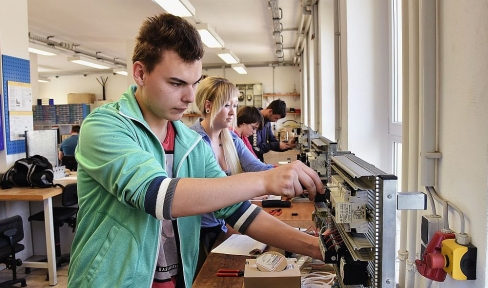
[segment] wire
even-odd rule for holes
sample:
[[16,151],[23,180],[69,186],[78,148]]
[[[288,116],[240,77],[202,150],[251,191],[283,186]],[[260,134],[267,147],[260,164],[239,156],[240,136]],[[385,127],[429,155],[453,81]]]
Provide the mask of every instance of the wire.
[[435,203],[433,198],[432,193],[430,190],[430,186],[427,186],[425,187],[431,203],[433,215],[437,215]]
[[455,205],[453,203],[443,199],[443,198],[439,196],[435,188],[433,187],[431,187],[433,191],[433,193],[432,194],[437,201],[444,204],[444,202],[449,206],[450,206],[459,214],[461,223],[461,227],[460,232],[461,234],[465,234],[465,222],[464,213]]
[[[442,204],[443,206],[443,217],[444,229],[449,229],[448,214],[448,209],[447,202],[442,199],[440,199],[436,193],[431,191],[432,186],[427,186],[425,187],[431,200],[430,199],[431,202],[433,207],[433,211],[435,211],[435,203],[434,204],[433,194],[435,194],[436,198],[436,200]],[[436,212],[432,213],[435,215],[437,215]]]
[[333,284],[336,277],[336,274],[324,271],[316,271],[318,272],[313,272],[302,276],[301,283],[301,287],[304,288],[317,288],[321,287],[326,288],[330,288],[332,284]]
[[312,235],[316,237],[318,237],[318,235],[317,228],[313,226],[310,226],[306,231],[305,229],[305,233]]

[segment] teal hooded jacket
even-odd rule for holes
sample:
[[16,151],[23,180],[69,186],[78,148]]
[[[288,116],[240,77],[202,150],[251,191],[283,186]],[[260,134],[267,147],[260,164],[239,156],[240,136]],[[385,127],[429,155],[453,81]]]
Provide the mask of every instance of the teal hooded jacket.
[[[79,206],[76,231],[71,250],[71,257],[68,274],[68,287],[76,288],[87,287],[151,287],[159,250],[159,243],[161,232],[161,219],[174,220],[171,215],[171,206],[177,182],[181,178],[212,178],[225,176],[208,145],[202,141],[201,136],[187,127],[180,121],[172,122],[176,132],[173,167],[173,178],[169,178],[165,170],[165,154],[161,144],[144,119],[134,95],[137,86],[131,86],[122,96],[119,101],[104,105],[93,110],[83,122],[75,155],[79,167],[77,175]],[[177,218],[183,274],[186,287],[191,287],[195,272],[198,255],[201,217],[197,215]],[[240,225],[236,227],[242,234],[259,212],[260,208],[246,201],[213,212],[219,218],[225,218],[230,225]]]

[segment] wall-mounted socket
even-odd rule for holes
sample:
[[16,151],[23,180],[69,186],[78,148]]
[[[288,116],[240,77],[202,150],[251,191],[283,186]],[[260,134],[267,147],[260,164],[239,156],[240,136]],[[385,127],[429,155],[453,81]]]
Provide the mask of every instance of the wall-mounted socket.
[[422,215],[421,226],[421,239],[423,243],[423,244],[427,245],[431,240],[435,232],[441,230],[445,228],[444,225],[443,218],[439,215],[424,215],[423,217]]

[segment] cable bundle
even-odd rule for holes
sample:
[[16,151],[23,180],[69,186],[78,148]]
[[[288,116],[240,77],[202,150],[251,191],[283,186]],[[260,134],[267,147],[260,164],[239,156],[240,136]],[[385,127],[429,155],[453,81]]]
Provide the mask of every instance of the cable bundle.
[[331,288],[334,283],[336,275],[332,273],[323,271],[316,271],[318,272],[313,272],[309,274],[303,275],[302,274],[301,284],[301,288]]

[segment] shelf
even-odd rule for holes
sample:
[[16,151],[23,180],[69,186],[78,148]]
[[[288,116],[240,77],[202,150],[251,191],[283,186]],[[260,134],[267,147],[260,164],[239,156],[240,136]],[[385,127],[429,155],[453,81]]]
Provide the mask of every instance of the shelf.
[[292,96],[296,97],[298,96],[299,98],[300,94],[298,93],[288,93],[280,94],[270,93],[267,93],[263,94],[263,97],[273,97],[288,96]]
[[302,113],[298,112],[287,112],[287,114],[301,115],[300,114]]

